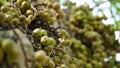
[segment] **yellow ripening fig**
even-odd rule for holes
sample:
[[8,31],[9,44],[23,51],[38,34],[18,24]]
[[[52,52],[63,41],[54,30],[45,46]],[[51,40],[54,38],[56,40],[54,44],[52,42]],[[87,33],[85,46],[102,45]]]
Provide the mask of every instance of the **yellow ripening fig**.
[[31,23],[31,19],[27,18],[26,19],[24,23],[27,25],[29,25]]
[[54,61],[50,59],[50,61],[48,65],[49,68],[54,68],[55,66],[55,65]]
[[7,54],[7,60],[10,64],[11,63],[17,60],[19,56],[19,54],[17,50],[13,49]]
[[19,19],[17,18],[13,18],[11,21],[11,23],[15,25],[20,23]]
[[58,29],[57,32],[58,30],[58,34],[60,37],[66,39],[64,38],[69,38],[70,36],[68,32],[64,29]]
[[39,17],[43,17],[44,13],[44,11],[38,11],[38,15]]
[[53,4],[50,2],[48,2],[47,5],[48,8],[53,8]]
[[0,8],[0,10],[4,13],[8,11],[9,11],[9,7],[5,5],[2,5]]
[[1,45],[2,50],[6,53],[8,53],[13,49],[14,43],[11,39],[4,39],[2,43],[2,47]]
[[88,63],[84,65],[87,67],[85,68],[93,68],[92,64]]
[[35,63],[35,68],[43,68],[42,64],[38,62]]
[[77,68],[76,64],[72,63],[70,64],[69,64],[68,68]]
[[31,10],[27,10],[26,13],[26,15],[33,15],[33,11]]
[[41,36],[47,36],[47,31],[43,29],[41,29]]
[[33,32],[34,36],[40,38],[42,34],[41,29],[37,28],[33,30]]
[[56,2],[53,4],[53,9],[56,10],[60,9],[60,4]]
[[41,63],[43,66],[48,66],[48,65],[50,61],[50,57],[48,56],[44,57],[47,59],[45,60]]
[[8,14],[5,15],[7,21],[11,21],[12,19],[12,15]]
[[23,1],[21,5],[21,8],[24,10],[30,9],[31,7],[30,3],[27,1]]
[[35,16],[34,18],[34,15],[28,15],[28,17],[30,20],[34,20]]
[[54,46],[56,43],[55,39],[53,38],[49,38],[49,45],[50,45]]
[[50,41],[49,42],[49,37],[47,36],[42,36],[40,40],[41,44],[45,46],[49,45]]
[[59,67],[63,68],[67,68],[66,64],[61,64],[61,66]]
[[63,45],[67,46],[71,46],[72,42],[71,40],[67,39],[66,38],[63,42],[62,41]]
[[45,56],[47,56],[45,52],[46,51],[40,50],[36,52],[35,53],[34,57],[36,61],[42,64],[46,61],[47,57]]
[[19,18],[20,22],[25,22],[26,18],[26,16],[24,15],[20,15]]

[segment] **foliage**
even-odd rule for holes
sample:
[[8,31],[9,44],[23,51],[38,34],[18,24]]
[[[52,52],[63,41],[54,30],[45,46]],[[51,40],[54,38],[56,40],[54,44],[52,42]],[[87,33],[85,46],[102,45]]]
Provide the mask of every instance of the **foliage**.
[[8,1],[6,0],[0,0],[4,3],[6,3]]

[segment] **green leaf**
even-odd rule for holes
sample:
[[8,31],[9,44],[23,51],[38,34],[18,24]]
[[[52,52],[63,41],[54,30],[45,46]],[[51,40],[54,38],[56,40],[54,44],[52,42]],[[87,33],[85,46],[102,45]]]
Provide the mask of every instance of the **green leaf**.
[[120,2],[120,0],[115,0],[118,2]]
[[116,21],[115,23],[115,27],[116,29],[120,29],[120,21]]
[[1,1],[5,4],[7,1],[8,0],[3,0]]

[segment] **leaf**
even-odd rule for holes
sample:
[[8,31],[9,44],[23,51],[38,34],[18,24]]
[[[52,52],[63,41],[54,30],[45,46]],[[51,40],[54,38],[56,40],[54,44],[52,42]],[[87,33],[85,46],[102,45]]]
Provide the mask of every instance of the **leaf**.
[[118,2],[120,2],[120,0],[115,0]]
[[1,0],[3,1],[1,2],[5,4],[7,1],[8,0]]
[[115,23],[115,27],[116,29],[120,29],[120,21],[116,21]]

